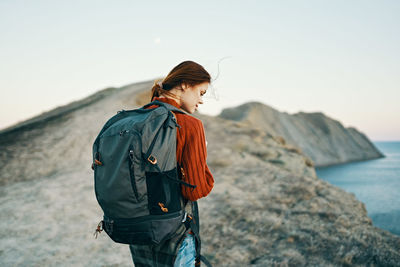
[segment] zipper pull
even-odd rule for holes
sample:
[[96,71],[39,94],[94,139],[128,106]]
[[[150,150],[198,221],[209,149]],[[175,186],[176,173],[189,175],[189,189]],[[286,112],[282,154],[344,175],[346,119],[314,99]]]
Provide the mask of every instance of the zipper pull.
[[124,130],[120,131],[120,136],[123,136],[129,132],[129,130]]
[[164,213],[168,212],[168,208],[165,207],[164,204],[159,202],[158,204],[163,212],[166,212]]

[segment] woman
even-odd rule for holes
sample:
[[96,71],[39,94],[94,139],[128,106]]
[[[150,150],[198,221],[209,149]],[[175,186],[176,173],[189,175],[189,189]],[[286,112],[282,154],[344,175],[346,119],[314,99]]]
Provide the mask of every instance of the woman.
[[[188,213],[196,216],[197,210],[197,205],[193,205],[197,199],[207,196],[213,188],[214,180],[212,175],[206,163],[206,143],[203,125],[200,120],[187,114],[180,113],[176,112],[175,115],[179,128],[177,128],[177,140],[176,153],[178,166],[180,166],[181,174],[181,179],[188,184],[195,185],[195,189],[184,186],[181,187],[182,195],[187,202],[186,207]],[[206,92],[211,80],[210,74],[200,65],[192,61],[184,61],[172,69],[168,75],[161,81],[155,84],[152,89],[152,101],[157,100],[174,106],[190,114],[194,113],[203,102],[202,97]],[[132,257],[136,267],[143,266],[153,266],[148,263],[156,261],[158,266],[195,266],[195,260],[199,263],[199,258],[196,259],[196,245],[199,250],[200,243],[197,234],[200,229],[191,229],[191,227],[183,227],[177,231],[177,233],[175,237],[156,247],[130,246]],[[153,105],[147,108],[156,108],[158,105]],[[197,225],[200,224],[197,217]]]

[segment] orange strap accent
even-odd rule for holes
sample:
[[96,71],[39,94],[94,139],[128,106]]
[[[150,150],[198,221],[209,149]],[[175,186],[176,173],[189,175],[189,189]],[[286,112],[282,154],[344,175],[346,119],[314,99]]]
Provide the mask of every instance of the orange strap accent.
[[163,203],[158,203],[158,204],[163,212],[168,212],[168,208],[165,207]]
[[148,159],[147,159],[151,164],[155,165],[157,163],[157,159],[152,155],[149,155]]

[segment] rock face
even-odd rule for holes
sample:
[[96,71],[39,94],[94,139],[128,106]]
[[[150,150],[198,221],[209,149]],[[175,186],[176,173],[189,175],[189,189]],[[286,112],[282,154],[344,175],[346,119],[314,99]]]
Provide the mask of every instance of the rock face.
[[[400,237],[373,226],[363,204],[350,194],[317,178],[310,159],[294,147],[284,144],[282,140],[263,130],[251,127],[245,123],[197,114],[204,122],[208,144],[208,162],[215,179],[215,186],[210,195],[199,201],[203,252],[215,266],[400,266]],[[0,188],[0,262],[2,266],[18,265],[113,266],[132,266],[128,246],[115,243],[103,232],[96,241],[92,235],[103,214],[96,201],[93,188],[93,174],[91,170],[91,145],[104,122],[118,110],[131,109],[147,102],[151,81],[115,89],[107,89],[83,100],[47,113],[0,133],[0,180],[2,184]]]
[[222,118],[246,123],[254,127],[258,127],[274,136],[281,136],[288,144],[299,147],[305,155],[311,158],[317,167],[356,161],[378,158],[383,156],[364,134],[351,127],[345,129],[341,123],[326,116],[322,113],[306,113],[302,112],[291,115],[287,113],[280,112],[266,105],[255,102],[244,104],[235,108],[224,109],[219,116]]

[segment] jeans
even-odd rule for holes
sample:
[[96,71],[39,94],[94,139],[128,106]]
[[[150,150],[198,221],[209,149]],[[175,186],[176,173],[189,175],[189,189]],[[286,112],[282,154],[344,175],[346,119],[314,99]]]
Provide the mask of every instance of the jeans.
[[189,267],[195,266],[195,259],[196,255],[195,242],[194,235],[192,234],[186,234],[186,236],[183,241],[177,255],[174,265],[174,267]]

